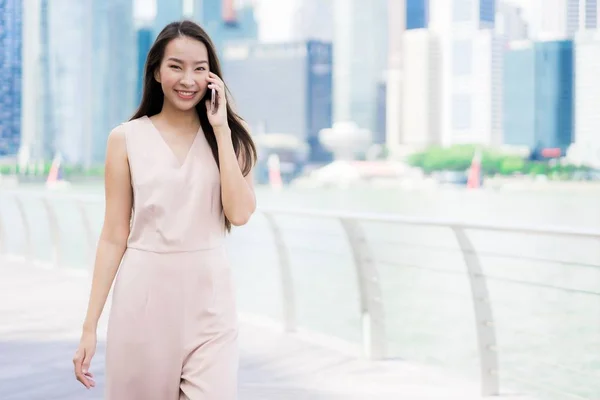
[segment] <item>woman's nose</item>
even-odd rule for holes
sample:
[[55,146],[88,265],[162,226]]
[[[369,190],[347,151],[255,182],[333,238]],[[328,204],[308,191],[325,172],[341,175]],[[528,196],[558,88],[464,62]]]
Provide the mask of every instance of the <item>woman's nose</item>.
[[194,81],[190,73],[185,73],[181,79],[180,82],[183,86],[184,85],[188,86],[193,85]]

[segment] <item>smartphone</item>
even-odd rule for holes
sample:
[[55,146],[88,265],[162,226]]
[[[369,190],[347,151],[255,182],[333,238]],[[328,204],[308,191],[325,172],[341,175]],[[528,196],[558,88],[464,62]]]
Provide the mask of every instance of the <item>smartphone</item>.
[[212,114],[216,114],[218,106],[218,100],[217,96],[216,91],[213,87],[211,90],[211,110]]

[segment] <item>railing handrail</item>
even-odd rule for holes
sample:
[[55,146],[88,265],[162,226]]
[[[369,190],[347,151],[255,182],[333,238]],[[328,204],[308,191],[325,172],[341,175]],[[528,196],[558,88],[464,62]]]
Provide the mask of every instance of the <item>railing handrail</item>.
[[560,236],[571,236],[595,238],[600,238],[600,229],[594,229],[575,227],[548,225],[526,225],[491,223],[462,222],[458,220],[439,218],[428,218],[404,216],[399,214],[383,213],[371,213],[328,211],[313,209],[296,209],[266,208],[258,207],[259,211],[283,215],[314,217],[333,219],[354,219],[366,222],[386,223],[446,228],[459,228],[467,230],[477,230],[532,234]]
[[[575,228],[563,226],[543,226],[466,222],[451,219],[414,217],[385,213],[366,213],[346,211],[310,209],[295,209],[271,207],[258,207],[257,212],[266,218],[277,251],[280,277],[282,312],[285,332],[293,332],[297,329],[296,296],[290,259],[290,250],[283,234],[283,226],[277,217],[292,216],[314,219],[330,219],[341,225],[343,235],[348,242],[356,274],[363,347],[363,354],[373,359],[387,359],[386,337],[386,314],[384,308],[378,262],[373,253],[367,236],[362,225],[366,222],[448,229],[453,235],[464,260],[466,276],[470,287],[479,357],[481,392],[482,396],[496,396],[500,394],[499,364],[496,325],[487,280],[496,278],[485,275],[480,257],[486,255],[475,248],[468,231],[480,231],[600,240],[600,229]],[[101,205],[104,201],[103,193],[69,193],[14,190],[4,190],[0,193],[13,198],[17,205],[25,234],[25,257],[33,258],[32,226],[26,215],[25,198],[39,200],[44,206],[50,229],[54,255],[52,265],[62,266],[61,239],[60,220],[56,217],[53,202],[63,200],[76,202],[78,206],[72,209],[81,214],[89,253],[93,253],[94,244],[87,204]],[[0,232],[0,240],[6,238],[6,232]],[[6,250],[1,242],[0,253]],[[598,293],[585,292],[597,296]],[[0,230],[2,224],[0,213]]]
[[[460,221],[455,219],[413,217],[399,214],[385,213],[373,213],[327,210],[308,208],[288,208],[266,207],[258,205],[257,212],[262,213],[330,219],[351,219],[366,222],[398,224],[445,228],[471,230],[504,232],[550,236],[567,236],[589,238],[600,238],[600,229],[554,225],[539,225],[504,223],[494,223],[488,222],[484,223]],[[73,194],[56,193],[51,194],[34,192],[29,193],[17,190],[7,190],[3,193],[9,193],[15,195],[24,195],[37,198],[49,198],[60,200],[71,200],[75,199],[81,201],[100,202],[104,201],[102,194],[85,194],[81,193]]]

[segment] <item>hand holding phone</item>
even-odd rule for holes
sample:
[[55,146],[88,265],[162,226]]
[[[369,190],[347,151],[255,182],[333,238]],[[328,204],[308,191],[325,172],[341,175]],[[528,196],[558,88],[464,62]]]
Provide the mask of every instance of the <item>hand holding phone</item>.
[[217,113],[218,105],[218,97],[215,89],[213,87],[211,90],[211,104],[210,102],[211,108],[211,112],[212,114],[216,114]]

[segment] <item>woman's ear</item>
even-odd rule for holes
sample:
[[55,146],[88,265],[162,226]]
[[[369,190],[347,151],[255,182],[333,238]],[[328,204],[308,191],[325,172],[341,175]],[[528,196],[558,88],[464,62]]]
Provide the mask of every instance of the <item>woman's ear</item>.
[[160,78],[160,72],[158,68],[154,70],[154,76],[155,80],[159,83],[161,83]]

